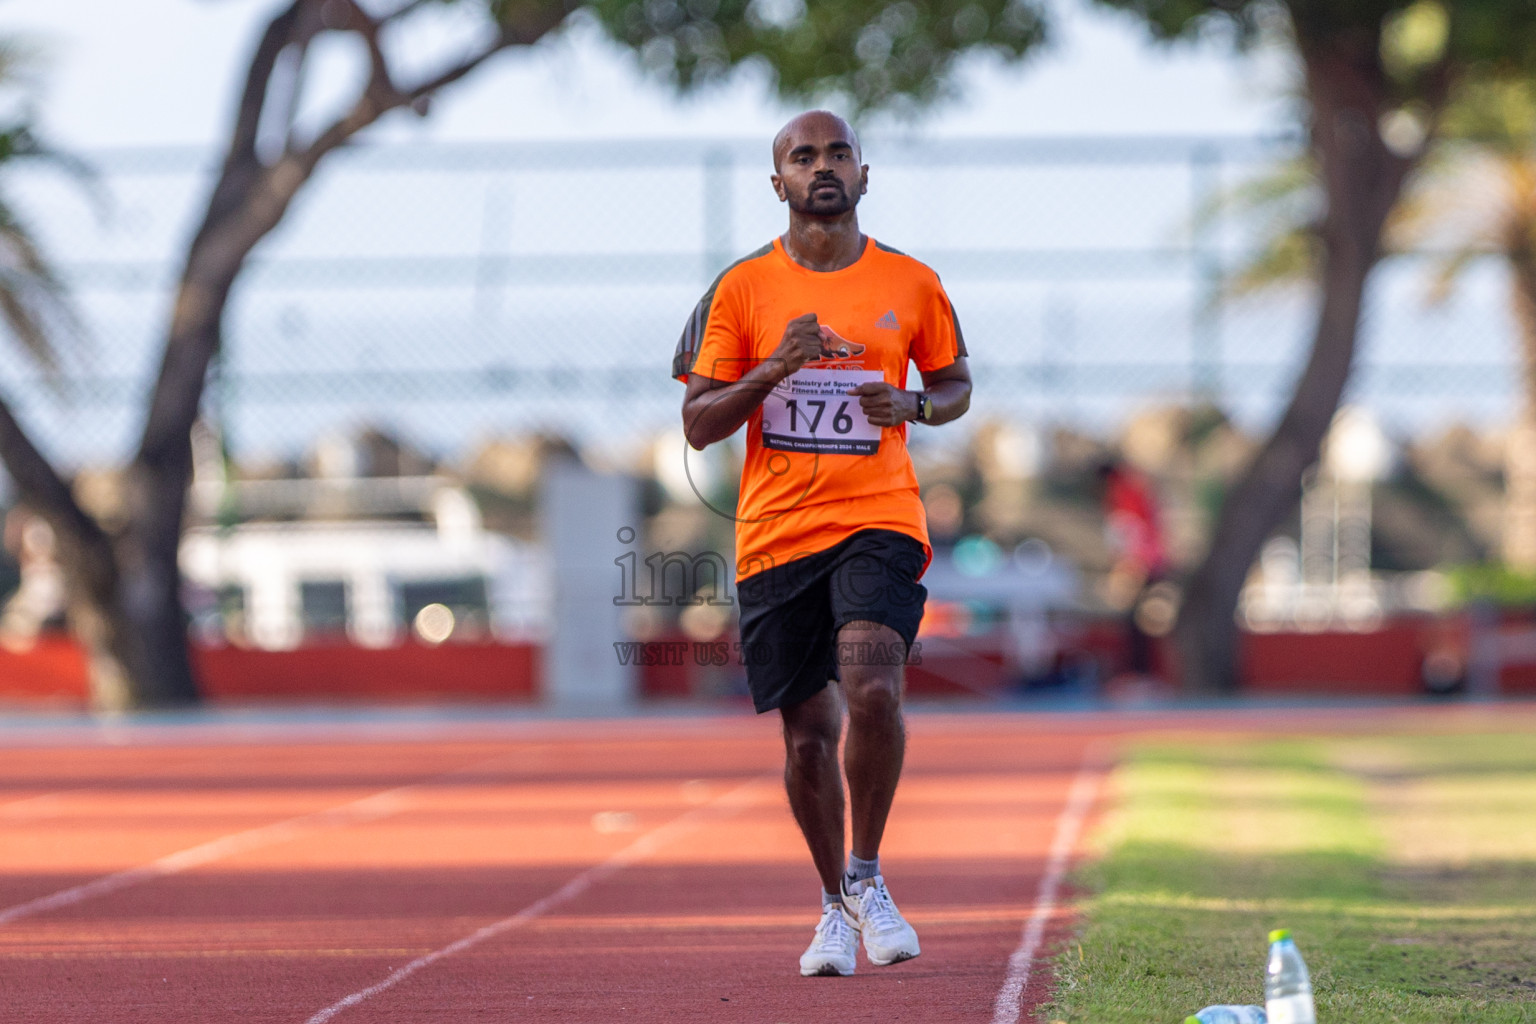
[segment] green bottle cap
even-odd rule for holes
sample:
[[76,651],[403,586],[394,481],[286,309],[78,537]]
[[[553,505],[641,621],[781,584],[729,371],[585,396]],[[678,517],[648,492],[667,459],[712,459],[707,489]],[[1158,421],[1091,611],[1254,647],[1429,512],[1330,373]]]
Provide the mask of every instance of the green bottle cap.
[[1269,932],[1269,942],[1272,943],[1292,938],[1291,933],[1289,929],[1279,929]]
[[1201,1024],[1201,1022],[1197,1016],[1191,1015],[1185,1018],[1183,1024]]

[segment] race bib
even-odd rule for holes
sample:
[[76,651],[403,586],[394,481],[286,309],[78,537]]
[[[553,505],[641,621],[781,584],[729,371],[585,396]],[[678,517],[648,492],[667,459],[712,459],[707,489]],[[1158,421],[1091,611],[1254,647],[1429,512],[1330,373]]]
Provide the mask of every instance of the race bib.
[[884,381],[881,371],[856,369],[816,369],[805,367],[784,379],[767,395],[762,408],[762,444],[767,448],[790,452],[868,455],[878,452],[882,428],[870,423],[864,414],[858,397],[847,394],[849,390],[870,381]]

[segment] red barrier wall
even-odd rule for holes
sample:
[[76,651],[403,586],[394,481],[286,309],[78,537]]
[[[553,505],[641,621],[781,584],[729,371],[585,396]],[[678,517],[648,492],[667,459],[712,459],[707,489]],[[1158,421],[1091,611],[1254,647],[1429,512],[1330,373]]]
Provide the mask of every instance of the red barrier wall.
[[415,644],[379,649],[362,648],[344,644],[306,647],[290,651],[265,651],[235,648],[201,648],[193,654],[207,696],[213,699],[253,700],[461,698],[487,700],[530,699],[536,694],[539,671],[539,650],[533,645],[458,643],[432,647]]
[[0,648],[0,700],[51,701],[80,705],[87,700],[87,674],[86,661],[80,649],[70,640],[62,636],[44,635],[27,651],[14,651]]
[[1424,623],[1407,620],[1387,624],[1370,632],[1248,633],[1242,639],[1241,669],[1245,692],[1411,696],[1424,693],[1420,669],[1428,645],[1435,639]]
[[[367,649],[344,644],[306,647],[290,651],[266,651],[232,648],[194,648],[193,657],[207,696],[214,700],[337,700],[420,699],[525,700],[536,696],[540,669],[540,650],[532,644],[462,643],[431,647],[414,644],[382,649]],[[39,700],[83,704],[87,697],[86,661],[75,644],[63,637],[42,637],[32,649],[23,653],[0,650],[0,699]]]
[[[539,695],[540,650],[532,644],[473,643],[367,649],[340,643],[279,652],[232,648],[198,648],[193,654],[208,696],[215,700],[385,700],[394,699],[533,700]],[[1421,663],[1429,651],[1451,649],[1465,655],[1467,626],[1461,617],[1396,619],[1371,632],[1245,634],[1242,659],[1246,693],[1411,696],[1422,694]],[[1000,638],[977,635],[924,643],[921,664],[909,667],[908,688],[914,695],[951,695],[999,693],[1017,681],[1007,677]],[[71,640],[45,635],[27,652],[0,651],[0,701],[50,702],[81,706],[87,699],[86,661]],[[653,698],[717,697],[728,691],[737,666],[701,667],[690,658],[639,667],[641,694]],[[1123,636],[1116,622],[1077,623],[1067,646],[1093,655],[1106,678],[1123,669]],[[1511,664],[1501,673],[1501,691],[1510,695],[1536,694],[1536,665]],[[1172,661],[1163,650],[1162,666]]]

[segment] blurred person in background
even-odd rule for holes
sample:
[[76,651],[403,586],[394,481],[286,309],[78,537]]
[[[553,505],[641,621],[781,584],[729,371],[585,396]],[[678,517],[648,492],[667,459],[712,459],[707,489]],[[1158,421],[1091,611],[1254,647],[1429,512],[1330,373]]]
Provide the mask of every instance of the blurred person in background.
[[17,560],[21,583],[0,608],[0,647],[15,652],[30,650],[45,629],[64,629],[67,598],[64,574],[56,556],[56,539],[53,529],[44,519],[23,506],[16,506],[6,516],[3,530],[5,549]]
[[[922,615],[927,590],[918,582],[932,555],[906,436],[909,422],[932,426],[955,420],[968,409],[971,388],[965,346],[948,298],[931,268],[860,233],[856,208],[869,183],[857,136],[843,118],[817,110],[792,119],[774,139],[772,187],[789,209],[789,231],[725,270],[699,302],[678,344],[672,372],[687,384],[682,414],[688,443],[699,451],[748,425],[735,533],[743,660],[757,711],[779,710],[784,728],[788,798],[822,882],[820,921],[799,966],[802,976],[853,974],[860,938],[870,962],[881,967],[919,955],[919,939],[894,904],[881,871],[879,848],[901,772],[906,742],[901,708],[905,661]],[[844,837],[845,789],[838,758],[845,703],[849,717],[844,759],[853,835],[850,849]],[[919,367],[922,389],[906,388],[909,360]]]
[[1124,612],[1125,634],[1125,670],[1135,681],[1153,678],[1157,669],[1153,638],[1148,632],[1144,605],[1149,595],[1169,576],[1169,565],[1158,501],[1150,481],[1118,456],[1103,460],[1095,469],[1100,485],[1108,546],[1113,559],[1103,590],[1109,605]]

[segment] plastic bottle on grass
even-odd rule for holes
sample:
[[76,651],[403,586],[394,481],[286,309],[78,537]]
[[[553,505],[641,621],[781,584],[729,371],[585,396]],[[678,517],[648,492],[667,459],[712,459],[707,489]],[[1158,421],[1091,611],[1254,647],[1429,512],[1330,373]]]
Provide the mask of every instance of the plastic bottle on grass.
[[1267,1018],[1264,1008],[1253,1005],[1230,1005],[1225,1004],[1209,1006],[1186,1018],[1183,1024],[1266,1024]]
[[1269,1024],[1316,1024],[1315,1008],[1308,970],[1288,930],[1282,929],[1269,933],[1270,946],[1265,979],[1265,1007]]

